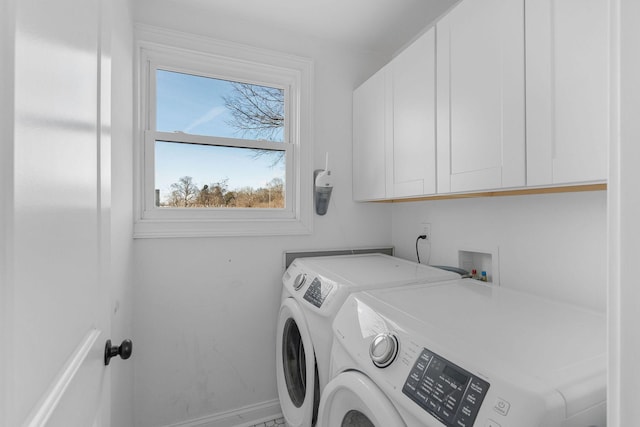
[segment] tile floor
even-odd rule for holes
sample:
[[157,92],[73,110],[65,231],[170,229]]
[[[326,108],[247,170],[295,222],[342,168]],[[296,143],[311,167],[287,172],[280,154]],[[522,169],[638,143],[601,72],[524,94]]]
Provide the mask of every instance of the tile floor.
[[251,427],[269,427],[284,426],[285,424],[284,418],[279,418],[277,419],[260,423],[253,426]]

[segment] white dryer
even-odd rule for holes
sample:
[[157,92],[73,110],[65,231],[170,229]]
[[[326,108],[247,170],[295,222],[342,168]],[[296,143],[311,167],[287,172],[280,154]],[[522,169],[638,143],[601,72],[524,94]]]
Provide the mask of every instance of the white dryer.
[[283,290],[277,326],[276,353],[276,369],[278,393],[285,420],[290,427],[315,426],[321,391],[329,380],[329,366],[331,345],[333,340],[332,323],[335,315],[350,293],[363,290],[397,286],[421,282],[436,282],[459,279],[458,274],[383,254],[363,254],[301,258],[297,258],[289,267],[283,277]]
[[332,379],[322,393],[318,424],[322,427],[348,426],[405,427],[604,427],[606,423],[606,322],[604,314],[582,308],[484,284],[470,279],[444,283],[438,286],[416,286],[360,292],[350,295],[333,321],[334,337],[331,363]]

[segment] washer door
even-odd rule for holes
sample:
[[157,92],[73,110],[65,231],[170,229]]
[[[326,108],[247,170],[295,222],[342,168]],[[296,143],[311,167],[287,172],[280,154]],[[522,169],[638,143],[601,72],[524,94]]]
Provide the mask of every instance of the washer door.
[[318,427],[345,427],[349,426],[368,427],[407,427],[386,395],[366,376],[359,372],[353,371],[348,371],[340,374],[330,381],[323,391],[319,410]]
[[285,419],[290,427],[307,427],[315,425],[320,397],[318,375],[312,341],[310,335],[302,309],[293,298],[286,298],[280,306],[277,328],[276,353],[276,370],[278,393],[282,411]]

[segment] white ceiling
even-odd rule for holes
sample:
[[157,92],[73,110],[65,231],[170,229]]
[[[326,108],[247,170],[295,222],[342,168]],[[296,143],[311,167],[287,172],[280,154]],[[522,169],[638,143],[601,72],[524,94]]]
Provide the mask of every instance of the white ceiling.
[[262,26],[268,24],[285,31],[379,53],[383,55],[390,56],[409,42],[425,28],[454,4],[458,0],[169,0],[180,4],[182,7],[208,11],[217,19],[233,19]]

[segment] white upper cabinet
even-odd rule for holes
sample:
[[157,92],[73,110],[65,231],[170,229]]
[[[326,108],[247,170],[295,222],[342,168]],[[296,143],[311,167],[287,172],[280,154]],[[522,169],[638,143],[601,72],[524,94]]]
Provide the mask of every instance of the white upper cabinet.
[[377,200],[386,198],[386,168],[385,161],[386,151],[385,143],[386,121],[386,72],[386,66],[374,75],[354,91],[353,98],[353,197],[355,201]]
[[608,172],[609,109],[609,0],[536,0],[526,2],[527,118],[527,184],[531,186],[600,181],[606,181]]
[[354,200],[373,200],[434,194],[436,190],[435,125],[435,30],[431,29],[423,35],[367,81],[354,91],[353,106],[354,133],[353,138],[353,188]]
[[354,200],[375,200],[441,194],[606,182],[608,173],[610,17],[608,0],[463,0],[427,32],[354,92]]
[[437,23],[437,107],[438,193],[463,192],[525,186],[525,105],[524,0],[468,0],[461,3]]
[[392,197],[404,197],[436,193],[436,152],[435,99],[435,30],[432,28],[400,54],[391,63],[393,104],[392,181],[388,186],[392,191]]

